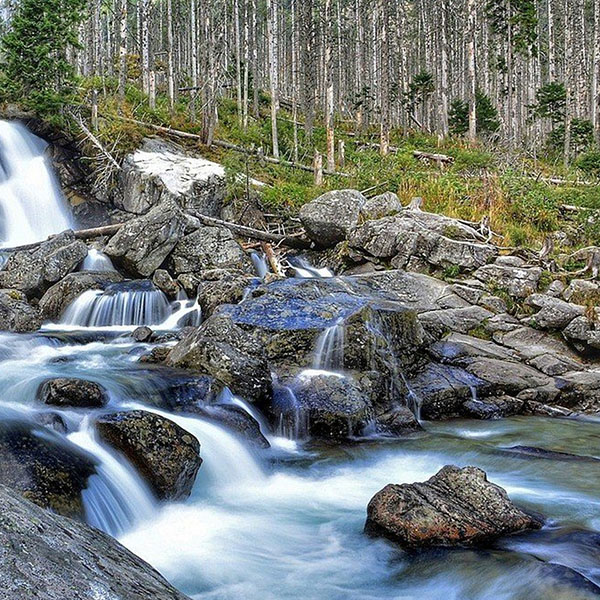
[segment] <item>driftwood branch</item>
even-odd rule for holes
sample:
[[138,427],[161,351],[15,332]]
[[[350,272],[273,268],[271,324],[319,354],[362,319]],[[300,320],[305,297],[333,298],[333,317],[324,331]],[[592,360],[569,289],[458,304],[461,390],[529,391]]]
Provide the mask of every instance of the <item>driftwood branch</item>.
[[97,138],[87,127],[84,123],[82,119],[77,117],[72,113],[71,114],[72,118],[74,119],[81,130],[87,138],[91,141],[93,145],[99,149],[101,153],[105,156],[112,166],[118,170],[122,169],[121,165],[115,159],[104,147]]

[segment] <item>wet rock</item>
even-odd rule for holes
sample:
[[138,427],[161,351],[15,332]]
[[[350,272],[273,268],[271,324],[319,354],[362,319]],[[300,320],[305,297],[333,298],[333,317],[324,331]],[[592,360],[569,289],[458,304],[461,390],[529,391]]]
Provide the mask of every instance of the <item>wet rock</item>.
[[144,354],[140,357],[139,362],[143,363],[154,364],[159,364],[164,362],[167,358],[172,349],[171,347],[167,346],[158,346],[151,349],[148,353]]
[[0,483],[17,491],[26,498],[45,508],[49,508],[60,514],[79,519],[83,518],[83,507],[81,493],[87,486],[87,479],[95,473],[95,464],[93,459],[79,448],[61,436],[46,429],[34,428],[28,423],[4,420],[0,424]]
[[497,263],[482,266],[473,275],[493,288],[503,290],[515,298],[525,298],[537,291],[542,271],[540,267],[512,266]]
[[122,276],[115,271],[92,272],[86,271],[74,272],[69,274],[47,290],[40,300],[39,306],[43,319],[56,321],[61,317],[67,307],[79,296],[86,291],[94,289],[104,290],[108,285],[122,281]]
[[594,371],[583,371],[569,372],[556,378],[556,385],[560,389],[559,404],[564,407],[582,412],[589,412],[596,413],[600,411],[600,372]]
[[530,320],[533,325],[543,329],[562,329],[568,325],[572,320],[584,314],[585,308],[582,306],[566,302],[558,298],[554,298],[543,294],[534,294],[526,298],[526,304],[539,310]]
[[365,200],[360,212],[362,217],[368,220],[380,219],[389,216],[393,216],[403,209],[402,203],[396,194],[389,191]]
[[336,190],[327,193],[302,206],[299,216],[308,236],[318,245],[324,247],[331,247],[347,238],[351,231],[359,222],[360,212],[366,201],[365,197],[359,192],[355,190]]
[[0,272],[0,288],[16,289],[26,294],[28,298],[35,297],[40,298],[48,288],[76,269],[87,255],[87,246],[81,240],[77,240],[72,231],[65,231],[30,249],[13,252]]
[[95,529],[44,510],[22,498],[6,487],[0,485],[0,588],[4,598],[13,600],[82,600],[108,598],[134,600],[190,600],[173,588],[149,565],[126,549],[111,537]]
[[125,158],[120,176],[122,193],[116,200],[118,206],[129,213],[144,214],[165,200],[174,200],[183,210],[191,210],[210,216],[219,217],[222,209],[225,195],[225,171],[221,165],[199,157],[188,156],[179,146],[154,138],[146,138],[139,149]]
[[167,200],[156,206],[145,215],[129,221],[112,237],[105,249],[105,253],[118,265],[133,276],[149,277],[159,268],[184,234],[189,221],[174,200]]
[[139,410],[114,413],[101,416],[96,422],[96,427],[101,438],[113,447],[123,453],[149,483],[159,499],[166,500],[175,500],[187,498],[191,492],[197,472],[202,462],[199,454],[200,445],[197,439],[175,423],[159,415]]
[[218,307],[224,304],[237,304],[245,297],[249,287],[255,284],[256,279],[252,276],[242,272],[228,270],[217,269],[202,272],[201,279],[198,284],[197,293],[197,297],[204,317],[209,317],[216,311]]
[[253,274],[253,269],[250,259],[235,239],[231,231],[223,227],[201,227],[192,233],[181,238],[174,248],[169,259],[170,270],[177,275],[188,273],[198,273],[204,270],[234,268]]
[[571,461],[588,461],[599,462],[600,459],[590,456],[583,456],[559,451],[549,450],[537,447],[520,445],[509,447],[501,449],[512,454],[516,454],[520,456],[552,460]]
[[528,515],[513,504],[504,489],[488,481],[485,472],[475,467],[460,468],[453,466],[446,466],[426,482],[400,485],[390,484],[375,495],[368,505],[368,516],[365,529],[369,534],[384,536],[408,548],[435,546],[484,545],[499,537],[531,529],[538,529],[543,525],[539,518]]
[[64,406],[82,408],[95,408],[104,406],[108,402],[108,397],[105,389],[97,383],[75,378],[56,378],[44,382],[39,388],[37,394],[38,400],[46,404],[57,406]]
[[288,385],[294,394],[280,398],[280,402],[273,407],[275,421],[284,423],[289,429],[293,429],[299,423],[300,435],[316,438],[329,439],[343,439],[361,434],[373,416],[372,408],[359,384],[354,379],[337,374],[323,371],[303,371]]
[[67,433],[68,429],[67,425],[64,419],[60,414],[53,412],[45,412],[36,414],[34,418],[36,422],[49,428],[58,433]]
[[474,398],[463,403],[463,411],[464,416],[485,420],[490,419],[497,419],[522,414],[525,407],[525,401],[506,395],[494,396],[483,399]]
[[407,406],[396,406],[385,412],[376,416],[375,425],[377,433],[394,437],[402,437],[408,434],[423,430],[412,411]]
[[41,326],[42,320],[39,311],[28,303],[25,294],[17,290],[0,290],[0,330],[17,332],[21,333],[35,331]]
[[398,215],[368,222],[353,231],[349,239],[350,247],[381,259],[391,260],[394,267],[404,269],[412,258],[419,258],[436,267],[458,266],[464,269],[474,269],[491,261],[497,256],[498,250],[492,245],[479,242],[475,231],[456,220],[436,214],[417,211],[405,211]]
[[178,283],[174,281],[169,272],[163,269],[158,269],[154,272],[152,280],[157,289],[161,290],[169,299],[174,300],[177,298],[178,294],[181,289]]
[[253,337],[235,324],[228,315],[214,315],[189,334],[172,349],[166,360],[168,366],[186,369],[209,375],[240,397],[251,402],[266,402],[271,396],[271,373],[263,348]]
[[146,326],[142,326],[137,328],[132,332],[131,337],[137,342],[141,343],[145,343],[150,341],[154,333],[151,328]]

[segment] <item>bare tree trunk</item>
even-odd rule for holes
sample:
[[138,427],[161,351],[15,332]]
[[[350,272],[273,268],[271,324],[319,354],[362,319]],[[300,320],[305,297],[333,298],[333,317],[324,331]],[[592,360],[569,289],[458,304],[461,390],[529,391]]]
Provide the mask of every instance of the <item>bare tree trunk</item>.
[[469,108],[469,139],[473,144],[476,140],[477,132],[476,90],[476,76],[475,53],[476,14],[475,11],[475,0],[467,0],[468,34],[468,78]]
[[272,153],[275,158],[279,158],[278,128],[277,125],[277,115],[279,107],[278,88],[278,45],[277,41],[278,31],[278,23],[277,0],[267,0],[267,30],[269,61],[269,71],[271,102],[271,118],[272,140]]
[[169,108],[172,113],[174,112],[175,98],[175,86],[174,63],[174,51],[173,28],[173,13],[172,0],[166,0],[167,20],[167,75]]
[[140,0],[140,33],[141,55],[142,81],[142,88],[145,94],[149,94],[150,60],[149,22],[149,16],[150,0]]
[[390,75],[389,34],[388,27],[391,16],[390,11],[386,9],[391,3],[387,0],[382,0],[379,4],[379,13],[381,25],[381,54],[380,77],[381,109],[380,136],[380,154],[385,157],[389,153],[390,133],[390,101],[389,94],[390,86],[389,79]]
[[441,133],[444,137],[448,135],[449,131],[448,112],[449,114],[448,87],[448,55],[447,32],[447,22],[448,4],[449,0],[440,0],[439,6],[440,24],[439,26],[440,40],[440,99],[441,103],[440,108],[440,127]]
[[119,87],[118,91],[120,100],[124,102],[127,80],[127,29],[127,0],[119,0]]
[[324,60],[326,95],[326,108],[325,112],[327,145],[327,170],[335,170],[335,142],[334,119],[334,88],[332,43],[333,45],[331,10],[331,0],[325,0],[324,21],[324,32],[325,56]]
[[591,119],[594,126],[596,140],[600,145],[600,91],[599,87],[600,73],[600,0],[594,0],[594,21],[593,44],[593,62],[592,67],[591,90],[590,94],[591,98]]

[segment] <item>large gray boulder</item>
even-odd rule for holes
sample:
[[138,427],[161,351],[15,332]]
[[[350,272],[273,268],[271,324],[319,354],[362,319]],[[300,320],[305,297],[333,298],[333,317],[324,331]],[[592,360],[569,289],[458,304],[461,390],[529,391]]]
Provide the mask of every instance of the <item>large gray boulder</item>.
[[0,290],[0,330],[23,333],[38,330],[42,321],[39,310],[29,304],[24,293],[14,290]]
[[117,206],[127,212],[141,215],[166,200],[174,200],[182,209],[216,217],[220,216],[226,189],[224,168],[220,165],[200,157],[189,156],[178,146],[153,138],[145,139],[140,148],[125,158],[120,176],[122,195],[116,198]]
[[263,347],[253,337],[236,325],[228,315],[214,315],[203,323],[201,327],[193,330],[170,351],[165,364],[173,367],[187,369],[197,373],[208,374],[224,387],[228,387],[233,393],[251,402],[261,402],[269,399],[271,394],[271,373]]
[[533,294],[526,299],[526,304],[539,310],[531,319],[531,323],[536,327],[553,330],[565,328],[573,319],[584,315],[585,307],[543,294]]
[[72,443],[46,428],[42,429],[25,422],[4,420],[0,425],[0,483],[15,490],[28,499],[45,508],[49,508],[62,515],[82,519],[84,515],[81,493],[87,486],[88,478],[95,473],[95,464],[92,458]]
[[156,414],[140,410],[128,412],[120,412],[103,415],[96,421],[96,428],[101,438],[110,445],[123,453],[149,483],[158,498],[165,500],[177,500],[187,498],[191,492],[197,472],[202,462],[199,454],[200,444],[196,438],[172,421]]
[[72,231],[65,231],[30,249],[16,251],[11,254],[0,272],[0,288],[20,290],[29,297],[41,297],[48,288],[76,269],[87,255],[87,246],[81,240],[77,240]]
[[400,215],[367,222],[353,231],[349,239],[350,247],[382,260],[391,260],[393,265],[398,268],[403,268],[418,259],[436,267],[458,266],[464,269],[475,269],[488,263],[496,257],[499,251],[492,245],[480,242],[475,230],[454,219],[431,213],[411,210],[405,210]]
[[169,259],[169,264],[172,272],[176,275],[200,272],[204,270],[233,268],[244,270],[249,273],[253,272],[251,261],[234,237],[230,230],[222,227],[208,227],[201,227],[192,233],[181,238],[174,248]]
[[359,222],[360,212],[367,199],[359,191],[353,190],[336,190],[327,193],[306,204],[301,208],[299,216],[308,236],[318,245],[324,247],[330,247],[346,239],[352,230]]
[[506,291],[511,296],[517,298],[526,298],[537,291],[542,271],[541,267],[535,267],[523,265],[514,266],[500,262],[500,263],[485,265],[479,268],[474,274],[475,277],[484,282],[494,289],[498,289]]
[[372,498],[367,508],[368,515],[365,529],[367,533],[384,536],[407,548],[439,546],[480,545],[488,543],[499,537],[519,532],[542,528],[542,519],[527,514],[512,503],[504,489],[488,481],[485,472],[475,467],[459,468],[455,466],[446,466],[424,483],[418,483],[386,486]]
[[96,272],[83,271],[79,272],[74,272],[69,274],[47,290],[40,300],[39,305],[42,318],[46,320],[55,320],[59,319],[69,305],[80,295],[86,291],[94,289],[105,289],[108,285],[122,281],[123,279],[121,275],[115,271],[108,271]]
[[152,209],[145,215],[134,219],[123,225],[120,229],[111,239],[105,248],[105,252],[114,262],[130,274],[137,277],[149,277],[159,268],[185,233],[189,220],[174,200],[166,200]]
[[149,600],[190,600],[165,581],[152,567],[122,546],[110,536],[76,521],[53,514],[24,499],[8,488],[0,484],[0,597],[7,600]]
[[207,271],[203,271],[199,280],[197,290],[197,298],[201,308],[203,317],[209,317],[216,311],[218,307],[224,304],[237,304],[246,296],[248,288],[256,281],[255,277],[240,271],[236,271],[219,269],[214,269]]
[[366,200],[361,210],[361,216],[368,220],[379,219],[389,216],[393,216],[403,209],[402,203],[396,194],[392,192],[386,192],[384,193],[373,197]]

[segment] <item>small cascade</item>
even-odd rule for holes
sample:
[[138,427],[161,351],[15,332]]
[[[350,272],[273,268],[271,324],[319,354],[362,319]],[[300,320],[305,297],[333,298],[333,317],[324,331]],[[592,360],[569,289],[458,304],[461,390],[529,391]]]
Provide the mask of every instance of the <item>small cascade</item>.
[[[278,436],[292,440],[299,441],[308,438],[308,416],[300,407],[293,389],[287,385],[277,385],[274,380],[273,397],[274,406],[280,414],[276,432]],[[293,419],[289,420],[289,415],[293,415]]]
[[343,323],[343,319],[339,319],[335,324],[325,329],[320,335],[317,340],[312,368],[316,370],[337,371],[344,369],[344,350],[345,328]]
[[41,139],[31,133],[22,125],[14,122],[0,121],[0,246],[9,247],[26,244],[42,240],[53,234],[63,231],[72,227],[67,204],[44,153],[46,145]]
[[82,264],[81,270],[86,271],[99,271],[104,272],[116,270],[113,265],[109,257],[103,253],[93,248],[90,248],[87,255]]
[[202,319],[202,312],[198,300],[189,300],[184,292],[181,298],[172,303],[172,314],[164,321],[156,326],[162,330],[172,330],[187,326],[199,326]]
[[252,252],[250,255],[257,275],[260,279],[264,279],[265,276],[270,272],[265,255]]
[[312,266],[306,259],[299,257],[293,257],[288,260],[295,273],[295,277],[303,279],[318,278],[330,278],[334,277],[334,273],[329,268],[317,268]]
[[90,290],[85,292],[70,304],[66,310],[61,320],[61,324],[69,326],[105,328],[116,327],[135,327],[145,325],[159,325],[172,316],[170,303],[162,291],[156,289],[150,281],[115,283],[102,290]]
[[82,494],[87,523],[113,536],[120,535],[134,526],[147,521],[153,517],[156,511],[156,502],[148,487],[134,469],[125,460],[117,458],[96,441],[91,427],[85,419],[80,430],[68,436],[71,441],[96,457],[100,464],[96,468],[97,473],[88,479],[88,486]]

